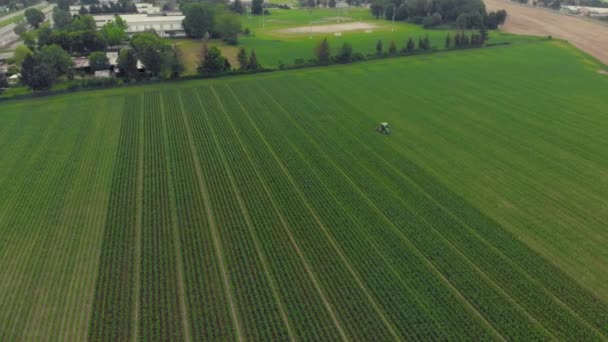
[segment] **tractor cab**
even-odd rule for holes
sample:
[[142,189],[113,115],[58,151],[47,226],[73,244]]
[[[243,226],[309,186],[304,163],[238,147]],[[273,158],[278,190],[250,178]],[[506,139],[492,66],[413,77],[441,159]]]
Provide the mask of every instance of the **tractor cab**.
[[381,122],[377,129],[378,132],[385,134],[390,134],[390,128],[388,123],[387,122],[383,122],[382,124]]

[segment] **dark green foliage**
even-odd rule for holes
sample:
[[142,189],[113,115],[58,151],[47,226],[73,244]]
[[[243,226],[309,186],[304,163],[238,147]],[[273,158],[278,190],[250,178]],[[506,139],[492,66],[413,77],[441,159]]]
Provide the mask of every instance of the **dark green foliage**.
[[7,88],[9,85],[8,79],[5,72],[0,72],[0,88]]
[[445,42],[445,48],[447,49],[451,48],[452,44],[452,39],[449,33],[446,35]]
[[56,7],[53,11],[53,18],[54,28],[59,29],[66,29],[71,24],[72,18],[71,13],[70,15],[69,11],[63,10],[58,7]]
[[252,0],[251,11],[252,14],[257,15],[261,15],[263,11],[263,4],[264,0]]
[[248,62],[247,53],[244,47],[240,47],[237,56],[237,60],[239,63],[239,70],[246,70]]
[[391,55],[395,55],[397,53],[397,49],[396,45],[394,41],[391,41],[389,47],[388,53]]
[[335,8],[336,6],[336,0],[329,0],[328,5],[331,8]]
[[40,10],[36,8],[28,8],[24,13],[26,19],[28,24],[33,27],[35,28],[39,28],[39,25],[45,20],[45,16],[43,12]]
[[331,56],[330,47],[328,42],[326,38],[324,38],[315,48],[315,55],[317,59],[317,62],[322,65],[326,65],[330,63],[331,61]]
[[183,22],[184,30],[189,37],[199,39],[205,37],[205,34],[213,32],[214,26],[214,20],[215,12],[213,7],[207,4],[193,3],[194,4],[189,4],[183,7],[183,11],[185,15]]
[[252,50],[248,61],[247,64],[247,70],[257,71],[258,70],[262,69],[261,65],[259,64],[255,50]]
[[226,58],[222,56],[220,49],[215,46],[208,48],[206,44],[203,47],[202,56],[202,60],[200,65],[198,69],[199,74],[204,75],[209,75],[221,73],[229,71],[229,64],[227,64]]
[[376,44],[376,53],[377,55],[381,55],[383,52],[383,44],[382,40],[378,40]]
[[108,69],[109,65],[109,61],[105,53],[100,51],[98,51],[90,54],[88,58],[89,58],[89,62],[90,66],[93,71],[104,70]]
[[230,6],[230,10],[234,12],[239,14],[243,14],[245,10],[245,8],[243,5],[241,0],[234,0],[232,4]]
[[406,43],[405,50],[406,53],[410,53],[414,51],[416,46],[414,41],[413,38],[410,37]]
[[133,49],[122,49],[119,54],[118,60],[117,62],[122,76],[128,79],[136,79],[139,73],[137,67],[137,55]]
[[338,55],[336,57],[336,61],[340,63],[349,63],[352,61],[353,57],[353,49],[351,44],[345,41],[339,51]]

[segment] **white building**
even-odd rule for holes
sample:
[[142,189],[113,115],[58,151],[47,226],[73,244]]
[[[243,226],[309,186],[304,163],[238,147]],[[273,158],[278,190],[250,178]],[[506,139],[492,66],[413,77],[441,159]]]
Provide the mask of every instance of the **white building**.
[[135,5],[139,14],[160,14],[161,12],[161,8],[149,3],[136,3]]
[[[126,14],[120,16],[128,24],[127,33],[130,35],[152,29],[156,31],[160,37],[169,37],[173,36],[178,37],[185,36],[182,22],[185,17],[184,15],[174,15],[170,16],[139,14]],[[93,15],[98,29],[100,28],[108,22],[114,20],[114,15]]]

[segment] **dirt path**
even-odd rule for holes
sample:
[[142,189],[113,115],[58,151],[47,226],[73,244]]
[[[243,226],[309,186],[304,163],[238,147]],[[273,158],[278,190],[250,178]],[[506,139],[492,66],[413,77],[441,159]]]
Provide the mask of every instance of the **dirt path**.
[[577,17],[562,14],[546,9],[533,7],[522,5],[505,0],[484,0],[488,10],[492,10],[505,9],[508,14],[505,25],[501,27],[502,31],[513,33],[542,36],[546,36],[550,35],[554,37],[566,40],[578,48],[590,54],[606,64],[608,64],[608,25],[597,23]]
[[369,23],[359,22],[352,22],[354,23],[334,24],[305,26],[282,29],[277,32],[289,34],[314,33],[331,33],[348,31],[365,30],[369,30],[373,29],[377,27],[377,25]]

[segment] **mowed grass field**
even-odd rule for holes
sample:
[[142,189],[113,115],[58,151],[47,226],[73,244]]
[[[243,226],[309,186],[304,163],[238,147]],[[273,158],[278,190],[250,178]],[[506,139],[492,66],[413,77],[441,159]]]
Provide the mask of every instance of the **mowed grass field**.
[[[454,30],[435,29],[427,30],[418,25],[401,22],[392,23],[391,21],[375,19],[371,14],[369,9],[361,8],[352,8],[348,11],[332,9],[294,9],[290,10],[270,9],[271,15],[263,16],[241,16],[242,28],[250,28],[252,36],[239,38],[239,45],[244,47],[249,51],[254,48],[258,58],[265,67],[277,68],[281,62],[287,65],[294,65],[294,60],[300,58],[304,60],[314,58],[314,48],[320,43],[322,39],[327,38],[333,54],[337,54],[341,46],[346,42],[352,45],[354,51],[365,55],[376,53],[376,42],[382,39],[384,51],[387,52],[391,41],[395,41],[398,51],[406,45],[408,39],[412,38],[417,43],[419,38],[423,38],[428,35],[433,48],[444,49],[445,37],[449,33],[454,36]],[[310,33],[309,28],[321,26],[355,24],[373,25],[373,28],[350,30],[344,30]],[[524,42],[536,39],[532,37],[517,36],[493,31],[490,34],[490,43],[511,42]],[[295,33],[285,31],[294,28],[301,28],[303,32]]]
[[[607,96],[608,76],[596,72],[602,66],[563,42],[550,41],[260,75],[127,88],[0,103],[0,340],[216,340],[368,340],[519,339],[600,340],[608,338],[608,233]],[[373,131],[380,121],[390,122],[394,133],[387,137]]]

